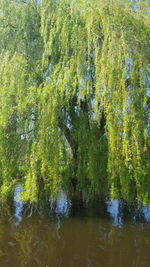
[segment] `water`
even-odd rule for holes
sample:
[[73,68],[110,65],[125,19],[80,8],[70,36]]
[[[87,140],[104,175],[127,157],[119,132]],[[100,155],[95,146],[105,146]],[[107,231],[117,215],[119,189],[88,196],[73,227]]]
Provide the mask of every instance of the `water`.
[[20,198],[19,200],[20,194],[21,193],[23,189],[23,185],[22,184],[18,184],[15,188],[14,197],[14,205],[15,209],[14,216],[16,220],[15,224],[16,226],[19,225],[19,224],[22,220],[22,213],[24,204],[22,200],[21,202]]
[[23,267],[21,266],[31,267],[84,267],[150,267],[150,206],[144,207],[137,211],[128,213],[124,212],[122,204],[118,199],[104,203],[97,201],[91,203],[88,207],[80,201],[72,202],[68,200],[65,194],[61,191],[58,197],[57,201],[50,200],[50,214],[46,216],[33,215],[29,217],[22,218],[23,203],[19,201],[19,195],[22,188],[19,184],[15,190],[14,213],[13,218],[3,217],[0,218],[0,267]]

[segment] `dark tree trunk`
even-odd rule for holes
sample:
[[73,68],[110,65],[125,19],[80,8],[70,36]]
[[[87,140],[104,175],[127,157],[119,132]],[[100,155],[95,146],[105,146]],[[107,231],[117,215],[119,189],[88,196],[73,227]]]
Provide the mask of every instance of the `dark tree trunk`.
[[76,191],[77,181],[77,175],[78,161],[78,145],[79,144],[75,143],[72,149],[73,155],[73,176],[71,180],[72,184],[73,190]]
[[74,192],[76,190],[77,180],[77,174],[78,158],[78,144],[74,137],[73,132],[72,130],[67,127],[63,120],[64,119],[59,118],[58,120],[59,122],[59,126],[63,132],[67,141],[68,141],[68,143],[72,151],[73,163],[73,171],[71,181]]

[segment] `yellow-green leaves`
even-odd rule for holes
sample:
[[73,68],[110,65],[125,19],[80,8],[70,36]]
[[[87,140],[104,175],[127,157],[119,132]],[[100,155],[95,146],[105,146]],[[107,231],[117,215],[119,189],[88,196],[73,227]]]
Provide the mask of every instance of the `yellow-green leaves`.
[[24,191],[22,195],[25,200],[33,203],[56,194],[62,186],[71,188],[90,194],[98,194],[104,197],[120,197],[127,200],[134,200],[145,202],[150,199],[150,184],[149,180],[150,162],[150,148],[149,133],[150,125],[149,104],[150,28],[149,5],[148,1],[140,1],[136,3],[129,1],[102,1],[96,0],[86,1],[54,0],[37,2],[33,1],[2,1],[0,3],[0,153],[0,176],[1,194],[7,197],[15,179],[22,179],[24,183]]

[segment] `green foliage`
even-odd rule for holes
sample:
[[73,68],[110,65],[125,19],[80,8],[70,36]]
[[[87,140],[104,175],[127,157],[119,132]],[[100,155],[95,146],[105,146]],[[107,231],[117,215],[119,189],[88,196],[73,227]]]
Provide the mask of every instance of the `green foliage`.
[[0,0],[0,130],[0,175],[1,199],[7,198],[12,190],[14,183],[20,179],[24,181],[23,199],[32,203],[36,203],[41,200],[56,194],[60,188],[69,188],[90,194],[96,194],[102,197],[118,197],[128,200],[134,200],[145,203],[150,201],[150,134],[149,130],[150,120],[149,80],[150,60],[150,13],[148,1],[116,1],[80,0],[76,1],[64,0],[35,1],[7,0]]

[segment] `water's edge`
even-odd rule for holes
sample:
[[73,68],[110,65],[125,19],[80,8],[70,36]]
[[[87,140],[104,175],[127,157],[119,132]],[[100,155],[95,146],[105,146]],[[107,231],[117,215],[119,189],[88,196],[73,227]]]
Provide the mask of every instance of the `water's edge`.
[[[63,216],[66,218],[70,216],[74,213],[79,213],[86,216],[90,208],[97,210],[91,215],[97,217],[101,216],[101,212],[111,220],[113,225],[119,227],[123,226],[124,220],[129,219],[134,223],[140,220],[150,223],[150,204],[146,206],[136,206],[132,205],[132,206],[127,205],[125,206],[123,202],[119,199],[115,199],[108,201],[103,202],[98,200],[95,202],[91,200],[88,203],[81,200],[82,199],[78,200],[76,204],[70,199],[67,196],[64,191],[61,190],[58,195],[57,199],[51,198],[49,202],[49,213],[57,216]],[[15,224],[18,225],[20,224],[23,218],[25,204],[19,197],[23,189],[23,184],[16,184],[14,192],[14,212]],[[30,212],[27,217],[29,217],[33,214]]]

